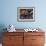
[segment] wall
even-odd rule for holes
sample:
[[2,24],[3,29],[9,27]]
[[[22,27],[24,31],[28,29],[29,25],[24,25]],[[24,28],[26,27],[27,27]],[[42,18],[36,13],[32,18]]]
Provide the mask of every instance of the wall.
[[[4,24],[6,26],[10,24],[16,25],[14,26],[17,28],[23,28],[36,27],[40,27],[38,26],[46,28],[46,20],[45,22],[46,18],[46,5],[45,7],[46,1],[44,0],[26,0],[28,1],[24,0],[1,0],[1,11],[0,20],[0,24]],[[27,7],[35,7],[35,22],[17,22],[17,7],[24,7],[22,6]]]

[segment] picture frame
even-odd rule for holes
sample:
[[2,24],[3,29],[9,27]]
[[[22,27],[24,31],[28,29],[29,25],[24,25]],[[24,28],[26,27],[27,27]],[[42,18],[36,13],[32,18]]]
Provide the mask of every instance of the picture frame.
[[22,22],[34,22],[35,20],[35,7],[18,7],[17,10],[17,21]]

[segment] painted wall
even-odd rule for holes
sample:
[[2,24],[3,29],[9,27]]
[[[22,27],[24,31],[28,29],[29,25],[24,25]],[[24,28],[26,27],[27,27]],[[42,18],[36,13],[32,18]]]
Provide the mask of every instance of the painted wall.
[[[29,28],[34,27],[42,27],[46,28],[46,7],[45,3],[46,5],[46,0],[0,0],[1,4],[0,2],[1,6],[1,10],[0,21],[0,26],[2,24],[6,26],[10,24],[12,24],[17,28],[27,28],[31,27]],[[35,22],[17,22],[17,7],[35,7]]]

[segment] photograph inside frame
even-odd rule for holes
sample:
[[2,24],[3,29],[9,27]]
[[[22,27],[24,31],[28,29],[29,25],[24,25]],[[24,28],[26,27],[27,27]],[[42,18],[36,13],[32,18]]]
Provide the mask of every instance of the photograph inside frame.
[[20,9],[20,19],[33,19],[33,9]]

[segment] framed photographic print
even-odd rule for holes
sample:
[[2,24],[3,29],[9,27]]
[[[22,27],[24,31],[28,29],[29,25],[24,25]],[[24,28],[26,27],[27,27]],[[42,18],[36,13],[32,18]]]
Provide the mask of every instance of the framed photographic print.
[[17,20],[20,21],[28,22],[29,21],[30,22],[35,21],[35,8],[33,7],[18,7],[17,10]]

